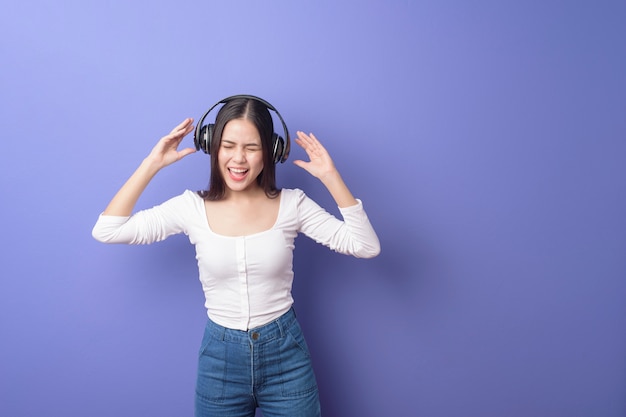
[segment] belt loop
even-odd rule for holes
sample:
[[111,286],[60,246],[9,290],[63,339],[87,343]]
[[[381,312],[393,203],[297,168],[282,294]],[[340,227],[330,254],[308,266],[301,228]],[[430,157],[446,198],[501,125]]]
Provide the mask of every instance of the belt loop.
[[297,319],[295,314],[295,310],[292,305],[292,307],[287,311],[289,312],[286,313],[277,320],[279,324],[280,332],[281,330],[281,337],[284,337],[288,328],[290,328]]
[[280,318],[276,319],[276,322],[280,332],[280,335],[281,339],[284,338],[285,334],[284,333],[284,329],[283,324],[281,319],[284,317],[278,317]]
[[209,319],[208,321],[208,325],[210,328],[211,333],[215,339],[220,341],[224,341],[225,337],[226,328],[214,322]]

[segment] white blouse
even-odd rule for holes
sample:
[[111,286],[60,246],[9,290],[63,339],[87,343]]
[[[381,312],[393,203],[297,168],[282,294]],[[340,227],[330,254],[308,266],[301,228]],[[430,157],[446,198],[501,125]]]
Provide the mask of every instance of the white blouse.
[[100,215],[92,231],[93,238],[106,243],[147,244],[163,240],[174,234],[185,233],[195,246],[200,278],[206,300],[205,305],[209,318],[216,323],[225,327],[242,330],[252,329],[268,323],[288,311],[293,303],[291,292],[294,273],[292,268],[294,240],[300,232],[337,252],[363,258],[375,257],[380,251],[379,240],[367,217],[360,199],[357,205],[339,209],[344,221],[340,220],[328,213],[299,189],[282,189],[278,216],[274,225],[268,230],[250,235],[233,237],[216,234],[209,228],[204,201],[197,193],[188,190],[156,207],[138,212],[129,217]]

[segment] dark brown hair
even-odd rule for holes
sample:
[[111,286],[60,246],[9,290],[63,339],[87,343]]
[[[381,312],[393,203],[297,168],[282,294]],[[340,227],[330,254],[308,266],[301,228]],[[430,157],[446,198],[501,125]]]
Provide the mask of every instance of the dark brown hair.
[[244,119],[249,121],[256,127],[261,139],[264,166],[256,181],[270,199],[278,196],[279,192],[276,186],[275,171],[275,165],[273,159],[273,121],[269,111],[263,103],[252,98],[235,98],[225,103],[217,114],[210,146],[211,175],[208,190],[197,193],[204,199],[214,201],[223,199],[226,191],[226,185],[219,168],[218,157],[223,131],[228,122],[235,119]]

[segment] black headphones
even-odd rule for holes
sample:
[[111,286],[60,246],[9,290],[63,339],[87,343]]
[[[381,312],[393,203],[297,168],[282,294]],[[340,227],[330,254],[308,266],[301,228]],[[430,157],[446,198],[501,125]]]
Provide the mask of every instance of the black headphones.
[[285,141],[282,137],[275,133],[272,134],[272,138],[273,160],[275,164],[279,162],[284,163],[288,158],[290,150],[290,139],[287,127],[280,113],[268,102],[258,97],[250,95],[234,95],[221,100],[210,108],[205,113],[198,121],[194,135],[194,143],[197,150],[203,150],[205,154],[210,154],[211,143],[214,131],[215,125],[211,124],[203,125],[203,121],[212,110],[217,106],[239,98],[255,100],[265,105],[267,109],[275,112],[280,120],[285,134]]

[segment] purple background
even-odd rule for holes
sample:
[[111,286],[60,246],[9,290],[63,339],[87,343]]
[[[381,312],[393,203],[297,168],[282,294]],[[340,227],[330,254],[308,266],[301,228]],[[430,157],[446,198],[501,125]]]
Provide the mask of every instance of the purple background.
[[[99,212],[159,138],[185,117],[199,118],[217,100],[234,93],[258,94],[276,106],[292,130],[313,131],[325,143],[355,195],[361,198],[381,238],[383,254],[369,261],[342,257],[302,237],[297,240],[295,296],[297,309],[313,353],[325,417],[578,416],[626,416],[626,8],[624,1],[307,1],[203,1],[107,2],[26,0],[4,3],[0,17],[2,151],[0,155],[2,232],[0,295],[0,416],[191,416],[197,352],[206,315],[192,247],[183,235],[146,248],[97,244],[89,234]],[[203,189],[208,181],[208,158],[198,153],[159,174],[138,203],[148,208],[187,189]],[[280,186],[301,188],[333,213],[338,213],[322,185],[290,162],[305,155],[295,148],[288,163],[277,167]]]

